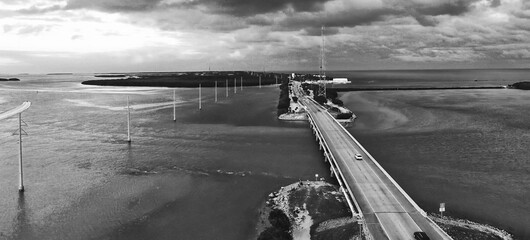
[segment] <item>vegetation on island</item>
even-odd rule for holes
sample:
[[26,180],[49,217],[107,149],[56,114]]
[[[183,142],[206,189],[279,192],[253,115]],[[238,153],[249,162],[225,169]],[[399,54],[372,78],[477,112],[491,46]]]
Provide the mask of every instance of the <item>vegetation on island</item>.
[[287,113],[290,106],[290,102],[291,100],[289,96],[289,89],[288,80],[283,80],[279,87],[280,88],[280,92],[279,101],[277,107],[277,115],[279,116],[282,114]]
[[359,229],[358,225],[352,216],[346,201],[337,186],[323,181],[301,181],[281,188],[279,191],[270,194],[265,204],[260,211],[260,220],[257,227],[258,233],[257,240],[273,239],[275,240],[306,239],[324,240],[327,239],[351,239],[359,234]]
[[[270,240],[310,239],[319,240],[352,239],[358,239],[362,235],[358,224],[352,215],[344,197],[337,186],[323,181],[303,181],[283,187],[278,191],[270,194],[265,204],[260,211],[260,220],[257,227],[258,231],[258,240]],[[478,223],[463,219],[459,219],[446,216],[442,217],[438,214],[432,214],[428,216],[455,240],[472,240],[476,239],[487,240],[514,240],[510,234],[503,230],[487,225]],[[299,234],[304,232],[309,235]]]
[[0,78],[0,81],[20,81],[20,79],[16,78]]
[[[219,72],[209,71],[204,72],[186,72],[164,73],[141,73],[129,74],[122,78],[114,79],[93,80],[83,81],[82,84],[89,85],[116,86],[136,86],[159,87],[175,87],[194,88],[199,86],[199,84],[203,87],[214,87],[216,83],[218,87],[224,87],[228,85],[229,87],[238,86],[249,86],[268,85],[275,84],[286,78],[287,75],[278,73],[255,72],[237,71],[223,71]],[[96,75],[99,77],[110,77],[110,75]]]
[[[330,111],[336,113],[336,119],[348,119],[352,117],[354,113],[348,112],[341,112],[338,108],[334,106],[329,106],[325,104],[328,102],[328,98],[330,100],[332,104],[342,107],[343,105],[343,101],[338,98],[338,91],[334,89],[328,88],[326,90],[326,96],[315,94],[314,95],[314,97],[313,97],[315,101],[323,106],[327,107]],[[306,93],[309,93],[309,89],[310,90],[314,92],[312,93],[318,93],[319,87],[318,85],[314,84],[302,83],[302,87]]]
[[524,81],[522,82],[517,82],[513,84],[508,86],[510,88],[525,90],[530,90],[530,82],[528,81]]
[[269,214],[268,220],[271,226],[266,229],[258,236],[257,240],[291,240],[293,239],[290,233],[291,228],[291,224],[289,219],[283,211],[279,209],[273,209]]

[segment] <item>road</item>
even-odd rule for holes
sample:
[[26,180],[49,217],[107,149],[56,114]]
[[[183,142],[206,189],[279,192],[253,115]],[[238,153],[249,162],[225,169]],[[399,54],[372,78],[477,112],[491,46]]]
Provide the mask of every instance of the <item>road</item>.
[[[401,239],[405,240],[414,239],[413,232],[424,231],[432,240],[452,239],[429,220],[415,207],[413,201],[405,196],[373,159],[347,131],[323,108],[312,100],[299,96],[299,101],[304,105],[320,131],[342,174],[351,193],[357,201],[366,221],[367,227],[375,239]],[[354,154],[361,154],[364,160],[355,160]],[[295,95],[302,96],[301,92],[295,85]]]

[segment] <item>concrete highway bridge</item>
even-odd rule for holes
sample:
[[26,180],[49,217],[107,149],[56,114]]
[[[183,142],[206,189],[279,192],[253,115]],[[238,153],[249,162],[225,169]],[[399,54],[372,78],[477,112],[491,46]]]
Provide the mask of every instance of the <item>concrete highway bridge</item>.
[[[431,240],[448,240],[452,238],[439,228],[378,163],[344,127],[328,113],[326,109],[304,94],[300,88],[298,82],[293,82],[292,90],[298,97],[300,103],[306,107],[309,121],[320,147],[323,151],[326,159],[330,164],[332,173],[337,179],[352,211],[361,221],[366,238],[371,239],[407,240],[414,239],[413,232],[425,232]],[[363,160],[357,160],[354,156],[359,153]]]

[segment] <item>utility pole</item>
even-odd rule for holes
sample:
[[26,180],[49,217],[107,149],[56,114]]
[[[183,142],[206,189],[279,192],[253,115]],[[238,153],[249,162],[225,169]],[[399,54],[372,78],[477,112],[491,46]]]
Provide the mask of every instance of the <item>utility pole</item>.
[[234,78],[234,94],[237,93],[237,87],[236,78]]
[[202,99],[202,98],[201,94],[202,96],[201,91],[201,84],[199,84],[199,110],[203,109],[202,108],[202,101],[201,103]]
[[18,141],[19,143],[19,193],[23,193],[24,191],[23,176],[23,164],[22,141],[22,135],[27,135],[27,133],[23,130],[22,125],[27,126],[27,125],[22,119],[22,112],[26,110],[31,106],[31,102],[27,101],[20,105],[20,106],[8,111],[1,113],[0,114],[0,120],[8,118],[15,115],[18,115],[18,121],[19,125],[17,130],[14,131],[12,135],[19,135]]
[[23,133],[22,126],[22,121],[21,114],[23,113],[19,113],[19,130],[18,128],[19,134],[19,192],[23,192],[24,191],[23,178],[23,170],[22,151],[22,137]]
[[127,96],[127,108],[128,112],[127,119],[127,133],[128,135],[127,140],[130,144],[131,140],[130,133],[130,113],[129,100],[129,96]]
[[440,203],[440,206],[439,211],[441,215],[442,219],[443,218],[443,214],[445,211],[445,203]]
[[243,77],[241,77],[241,82],[240,89],[242,92],[243,88]]
[[226,79],[226,85],[225,83],[226,89],[226,99],[228,96],[228,79]]
[[219,101],[218,100],[217,88],[217,84],[218,84],[216,80],[215,82],[215,102]]
[[176,121],[176,91],[174,88],[173,93],[173,121]]

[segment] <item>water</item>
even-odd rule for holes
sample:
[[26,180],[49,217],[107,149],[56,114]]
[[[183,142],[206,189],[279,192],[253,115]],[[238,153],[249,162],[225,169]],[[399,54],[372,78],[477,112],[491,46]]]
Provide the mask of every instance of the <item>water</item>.
[[346,77],[352,82],[352,86],[365,88],[368,87],[455,87],[494,86],[503,86],[511,84],[518,81],[530,81],[529,73],[529,69],[479,69],[472,70],[462,69],[458,70],[455,69],[451,70],[397,70],[375,71],[345,71],[327,72],[330,77]]
[[419,91],[346,93],[343,98],[347,104],[359,117],[350,131],[396,180],[413,199],[427,212],[437,212],[439,203],[446,202],[446,214],[496,226],[507,230],[520,239],[528,239],[530,235],[530,202],[530,159],[529,161],[530,125],[528,118],[530,114],[530,96],[528,92],[516,90],[461,90],[457,91]]
[[[276,120],[276,107],[279,91],[277,87],[247,88],[227,98],[220,94],[220,102],[215,105],[213,89],[203,89],[203,111],[197,109],[198,89],[177,89],[177,121],[173,123],[172,90],[161,88],[132,88],[90,87],[79,85],[80,80],[90,78],[85,76],[32,76],[29,80],[14,84],[1,83],[1,109],[11,109],[27,99],[34,104],[22,115],[29,135],[24,137],[25,194],[21,197],[17,194],[18,180],[18,144],[11,134],[17,126],[17,118],[4,120],[0,126],[0,238],[16,239],[250,239],[256,235],[254,228],[258,215],[258,208],[270,192],[301,179],[312,179],[316,173],[328,177],[328,170],[306,124],[283,124]],[[132,145],[126,143],[126,96],[130,97],[132,112]]]
[[[203,111],[197,110],[198,89],[177,89],[177,122],[172,121],[172,90],[161,88],[138,88],[81,86],[79,81],[92,78],[87,75],[61,76],[31,76],[21,76],[21,83],[0,83],[0,110],[10,109],[29,99],[34,105],[23,114],[29,136],[24,136],[24,152],[26,193],[21,197],[17,194],[18,176],[18,158],[16,137],[10,136],[17,124],[16,119],[3,120],[0,125],[0,239],[252,239],[260,205],[268,193],[299,179],[312,179],[316,173],[329,179],[327,167],[306,123],[281,123],[276,120],[276,108],[279,91],[276,87],[246,88],[234,96],[231,89],[229,99],[224,98],[224,89],[219,89],[220,102],[215,105],[213,89],[203,89]],[[530,163],[528,159],[529,127],[529,94],[525,90],[483,90],[351,92],[340,94],[343,102],[359,116],[350,130],[423,209],[436,213],[439,202],[446,202],[447,214],[489,224],[509,230],[521,239],[529,239]],[[420,86],[443,86],[455,84],[488,84],[505,85],[525,79],[530,70],[472,71],[432,71],[334,72],[328,74],[337,77],[347,76],[355,83],[373,86],[403,85]],[[126,113],[124,109],[127,94],[132,104],[132,145],[126,143]]]

